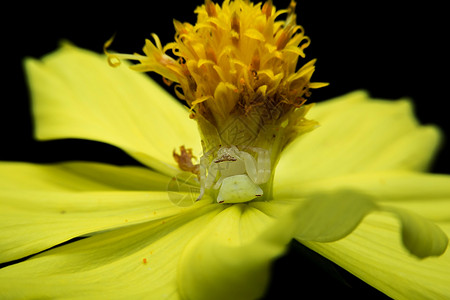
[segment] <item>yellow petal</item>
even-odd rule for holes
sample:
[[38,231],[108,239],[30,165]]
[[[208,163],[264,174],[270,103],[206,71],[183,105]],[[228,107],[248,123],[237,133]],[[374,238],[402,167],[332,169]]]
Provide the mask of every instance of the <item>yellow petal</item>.
[[0,270],[0,299],[179,299],[176,281],[176,274],[181,252],[186,245],[216,214],[218,205],[205,207],[172,217],[130,226],[92,236],[45,252],[26,261]]
[[110,191],[139,190],[166,191],[170,178],[143,167],[123,166],[122,167],[92,162],[69,162],[53,164],[37,164],[14,162],[0,162],[0,190],[10,190],[14,191],[27,190],[58,191]]
[[[69,163],[46,166],[18,163],[1,163],[0,168],[0,242],[0,263],[24,257],[46,249],[75,237],[104,230],[171,216],[201,205],[200,202],[190,208],[183,208],[175,205],[165,188],[171,179],[143,168],[129,167],[116,167],[92,163]],[[132,191],[136,186],[140,186],[141,191]],[[150,191],[156,187],[159,191]],[[123,187],[124,191],[116,190]]]
[[252,39],[259,40],[257,41],[265,42],[265,38],[263,34],[261,32],[254,28],[250,28],[245,31],[244,35]]
[[[360,226],[351,234],[345,238],[335,242],[327,243],[303,242],[307,246],[331,260],[394,299],[446,299],[450,293],[450,250],[440,257],[432,257],[420,260],[410,255],[402,249],[400,235],[400,224],[393,218],[384,214],[376,213],[368,216]],[[450,225],[446,224],[440,224],[448,235],[450,232]]]
[[[275,197],[306,197],[305,203],[299,214],[301,235],[296,236],[300,240],[310,240],[326,242],[335,240],[344,236],[352,231],[365,215],[376,210],[384,210],[395,214],[399,219],[402,225],[401,232],[404,245],[410,252],[418,257],[435,256],[441,255],[447,247],[448,237],[432,221],[450,220],[450,176],[438,175],[432,175],[404,171],[367,174],[363,176],[343,176],[334,180],[329,179],[301,185],[276,193]],[[425,216],[422,211],[410,212],[410,203],[417,207],[425,208]],[[435,212],[439,210],[439,214],[429,214],[430,211]]]
[[425,170],[434,155],[440,139],[439,131],[435,127],[418,125],[413,115],[410,102],[404,100],[396,101],[387,101],[370,99],[365,92],[354,92],[336,99],[320,103],[311,110],[307,117],[319,122],[320,127],[294,141],[284,152],[277,167],[275,182],[282,182],[294,177],[300,182],[308,180],[329,178],[354,173],[397,169],[406,170]]
[[271,260],[282,254],[293,233],[293,223],[295,219],[293,215],[285,215],[276,221],[250,204],[235,204],[225,209],[212,220],[205,229],[196,236],[183,252],[179,267],[178,283],[181,295],[187,299],[256,299],[262,296],[266,288],[269,277]]
[[159,86],[145,75],[131,70],[125,66],[114,68],[109,66],[104,56],[100,55],[65,44],[58,50],[48,55],[41,60],[27,59],[25,65],[31,90],[32,106],[36,122],[36,135],[38,139],[44,140],[66,138],[76,138],[94,140],[111,144],[121,148],[140,161],[166,173],[173,174],[175,166],[171,151],[181,145],[194,149],[194,153],[200,153],[200,143],[197,127],[194,121],[189,119],[187,110]]
[[424,258],[430,256],[440,256],[446,251],[448,244],[448,238],[445,233],[441,231],[437,225],[415,214],[403,209],[396,209],[388,207],[384,210],[393,212],[399,219],[401,223],[401,229],[402,241],[406,248],[414,255],[420,258]]
[[[13,260],[33,254],[79,236],[91,233],[148,221],[178,214],[189,209],[176,206],[170,200],[167,192],[87,192],[79,193],[28,191],[17,192],[7,191],[0,193],[0,204],[2,208],[0,215],[0,225],[2,229],[0,233],[0,262]],[[188,208],[193,209],[200,204]]]
[[306,200],[301,207],[297,215],[298,220],[296,223],[297,228],[295,236],[299,240],[311,240],[323,242],[328,242],[340,239],[351,233],[358,225],[365,216],[378,208],[371,196],[347,190],[347,191],[342,190],[334,193],[320,193],[313,195]]

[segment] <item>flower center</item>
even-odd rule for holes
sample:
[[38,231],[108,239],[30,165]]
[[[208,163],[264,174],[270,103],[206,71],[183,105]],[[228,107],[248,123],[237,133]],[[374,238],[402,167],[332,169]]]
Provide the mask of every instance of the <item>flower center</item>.
[[[194,166],[191,160],[194,156],[185,149],[174,156],[181,169],[198,174],[201,188],[200,199],[206,192],[216,198],[218,202],[229,203],[246,202],[255,198],[270,199],[274,168],[283,149],[296,137],[315,128],[318,123],[307,120],[305,116],[311,106],[304,104],[312,89],[328,85],[324,83],[310,83],[315,68],[313,59],[297,69],[298,59],[306,57],[303,51],[310,43],[301,26],[296,24],[295,4],[293,0],[287,9],[277,11],[271,1],[255,4],[244,0],[226,1],[221,6],[206,0],[204,4],[196,9],[197,21],[195,25],[175,21],[175,41],[162,47],[158,37],[153,33],[154,44],[147,39],[143,50],[145,55],[110,54],[106,52],[111,65],[117,65],[121,59],[133,59],[141,62],[131,68],[141,71],[152,71],[161,74],[169,84],[175,82],[175,94],[188,104],[191,110],[191,118],[197,121],[202,140],[203,152],[199,166]],[[287,15],[285,20],[276,20],[282,14]],[[167,55],[169,51],[174,55]]]

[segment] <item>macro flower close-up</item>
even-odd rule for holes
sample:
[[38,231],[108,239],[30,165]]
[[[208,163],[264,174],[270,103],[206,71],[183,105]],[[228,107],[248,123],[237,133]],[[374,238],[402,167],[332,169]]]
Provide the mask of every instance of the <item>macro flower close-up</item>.
[[[450,296],[450,254],[447,248],[450,231],[450,176],[428,172],[444,135],[437,126],[420,124],[409,99],[389,100],[374,98],[365,90],[356,90],[315,104],[309,100],[317,90],[326,89],[329,83],[314,80],[320,61],[309,57],[305,52],[312,42],[297,20],[298,9],[295,0],[281,9],[270,0],[261,3],[239,0],[217,3],[207,0],[195,9],[196,23],[174,20],[174,40],[164,45],[156,33],[147,39],[141,52],[128,54],[114,50],[121,34],[104,41],[103,53],[96,53],[63,40],[58,49],[38,59],[27,57],[23,62],[30,93],[35,138],[40,141],[76,139],[100,142],[120,149],[138,163],[134,165],[118,165],[102,162],[75,160],[47,163],[0,161],[0,299],[263,299],[269,289],[274,262],[285,254],[293,241],[326,258],[388,297],[395,299],[444,299]],[[147,72],[159,74],[176,98],[148,76]]]

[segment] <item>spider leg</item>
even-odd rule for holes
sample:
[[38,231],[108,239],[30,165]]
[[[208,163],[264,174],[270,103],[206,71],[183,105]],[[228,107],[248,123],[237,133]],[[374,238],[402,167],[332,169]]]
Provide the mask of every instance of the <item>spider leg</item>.
[[214,163],[212,163],[208,169],[208,174],[205,181],[205,188],[210,188],[214,183],[218,173],[219,169],[218,165]]
[[[197,201],[201,199],[204,195],[206,189],[211,187],[212,183],[210,183],[210,181],[214,179],[217,175],[217,170],[214,176],[209,176],[210,173],[211,175],[211,165],[208,170],[208,174],[206,174],[206,171],[208,167],[208,158],[216,151],[218,147],[216,146],[202,155],[200,158],[200,172],[199,176],[200,184],[200,193],[197,199]],[[213,179],[209,179],[210,177],[214,177],[213,178]]]
[[256,174],[254,178],[249,175],[249,176],[256,184],[260,184],[265,183],[270,179],[271,170],[271,166],[270,155],[269,151],[265,149],[256,147],[249,147],[249,149],[257,153],[256,168],[255,166],[256,172]]
[[199,172],[200,182],[200,193],[196,201],[200,200],[203,196],[205,192],[206,171],[207,163],[207,156],[203,155],[200,159],[200,168]]
[[257,183],[258,177],[258,173],[256,161],[254,157],[250,154],[249,153],[244,151],[240,151],[239,154],[245,165],[245,169],[248,176],[253,182],[259,184]]

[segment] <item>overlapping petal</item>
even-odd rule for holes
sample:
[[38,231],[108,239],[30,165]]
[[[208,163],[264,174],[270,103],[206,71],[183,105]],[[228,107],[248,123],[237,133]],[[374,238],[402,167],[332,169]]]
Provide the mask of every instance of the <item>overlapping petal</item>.
[[76,138],[94,140],[111,144],[121,148],[140,161],[163,172],[171,174],[175,171],[172,151],[182,145],[194,149],[195,154],[200,153],[200,142],[196,123],[188,118],[189,112],[159,86],[143,74],[130,70],[125,65],[115,69],[109,66],[104,56],[65,44],[59,50],[45,57],[40,61],[27,58],[25,65],[31,90],[33,112],[36,122],[36,137],[43,140],[67,138]]
[[[131,167],[117,167],[93,163],[68,163],[46,166],[18,163],[4,163],[0,165],[1,182],[2,188],[0,192],[0,217],[1,221],[0,236],[0,263],[28,256],[79,236],[153,220],[175,215],[202,205],[200,203],[190,208],[183,208],[173,204],[167,191],[163,189],[171,179],[143,168]],[[141,187],[133,191],[136,185]],[[125,178],[127,182],[119,182]]]
[[448,242],[448,237],[442,230],[442,229],[435,224],[416,214],[404,209],[396,209],[389,207],[385,207],[384,210],[392,213],[397,216],[400,221],[401,227],[401,234],[403,245],[414,255],[419,258],[425,258],[431,256],[440,256],[447,250]]
[[355,229],[366,215],[378,209],[376,204],[371,196],[347,190],[341,190],[333,193],[321,193],[315,194],[305,200],[296,217],[297,217],[295,237],[300,240],[310,240],[322,242],[328,242],[337,240],[346,236]]
[[450,222],[450,175],[431,174],[407,171],[384,171],[380,172],[353,174],[320,180],[305,181],[300,185],[293,186],[292,183],[286,182],[285,185],[280,185],[278,189],[274,189],[276,198],[293,198],[297,197],[301,198],[321,192],[323,193],[327,191],[330,193],[343,189],[358,191],[372,196],[380,207],[388,207],[397,209],[394,213],[398,213],[398,209],[411,212],[429,220],[440,223]]
[[[448,244],[448,238],[441,228],[429,220],[409,210],[391,206],[383,203],[377,195],[373,195],[356,190],[342,189],[325,192],[318,192],[305,197],[302,201],[295,199],[290,201],[301,205],[296,216],[298,220],[295,224],[296,228],[295,237],[300,241],[332,242],[345,237],[353,231],[368,214],[382,211],[390,213],[397,217],[400,222],[401,226],[399,233],[402,237],[404,249],[420,258],[442,255],[446,251]],[[450,219],[450,211],[445,211]],[[450,193],[448,193],[448,199],[450,199]]]

